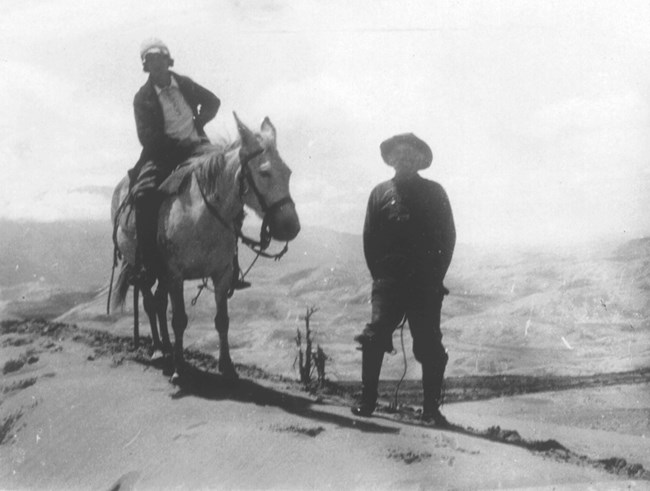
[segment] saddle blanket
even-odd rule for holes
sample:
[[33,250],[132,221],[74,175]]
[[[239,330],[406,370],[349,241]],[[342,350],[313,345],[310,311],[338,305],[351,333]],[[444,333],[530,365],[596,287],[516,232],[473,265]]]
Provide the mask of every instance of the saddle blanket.
[[158,189],[162,194],[170,196],[177,194],[185,181],[191,174],[194,166],[189,161],[178,166],[160,185]]

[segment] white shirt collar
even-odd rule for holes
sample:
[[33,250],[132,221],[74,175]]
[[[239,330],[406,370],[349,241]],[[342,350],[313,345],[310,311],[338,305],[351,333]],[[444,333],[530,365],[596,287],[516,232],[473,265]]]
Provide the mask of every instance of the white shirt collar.
[[165,87],[160,87],[154,83],[154,87],[156,91],[157,95],[158,95],[164,90],[171,88],[177,88],[179,87],[177,82],[174,76],[172,74],[171,77],[171,82],[169,86]]

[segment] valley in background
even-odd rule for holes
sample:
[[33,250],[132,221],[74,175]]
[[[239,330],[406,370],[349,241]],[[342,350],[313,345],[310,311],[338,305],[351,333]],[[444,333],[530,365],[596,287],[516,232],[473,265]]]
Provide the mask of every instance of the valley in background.
[[[451,292],[443,304],[443,340],[450,354],[447,374],[451,377],[484,376],[581,376],[643,369],[650,366],[650,237],[618,243],[601,243],[550,249],[527,247],[481,248],[458,244],[445,284]],[[306,226],[279,262],[259,258],[247,276],[254,286],[236,293],[229,303],[231,352],[234,362],[253,365],[276,374],[296,377],[296,330],[304,330],[304,314],[310,306],[318,309],[311,318],[314,342],[320,345],[328,356],[326,376],[333,381],[358,380],[361,356],[352,339],[370,318],[370,279],[363,256],[361,236]],[[105,314],[113,254],[109,222],[20,223],[4,221],[0,241],[0,309],[3,318],[46,318],[98,328],[125,335],[132,333],[132,300],[128,297],[124,310]],[[185,346],[218,354],[218,339],[213,323],[215,308],[211,292],[204,289],[193,307],[190,301],[198,295],[200,281],[189,281],[185,288],[189,322]],[[419,366],[412,357],[410,335],[406,327],[401,340],[399,330],[394,335],[395,356],[386,356],[381,378],[398,379],[404,374],[406,354],[406,379],[420,379]],[[255,256],[240,245],[241,265],[246,269]],[[149,326],[141,308],[140,334],[148,336]]]

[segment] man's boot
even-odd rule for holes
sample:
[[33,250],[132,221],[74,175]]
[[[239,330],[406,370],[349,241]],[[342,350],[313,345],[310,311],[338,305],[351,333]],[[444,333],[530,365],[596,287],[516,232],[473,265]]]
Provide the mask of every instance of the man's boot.
[[442,402],[442,389],[445,369],[448,359],[448,354],[444,351],[441,359],[426,362],[422,364],[423,405],[422,418],[424,422],[431,423],[441,427],[449,426],[449,423],[439,409]]
[[158,271],[157,234],[157,222],[158,208],[155,199],[148,198],[138,198],[135,203],[135,215],[137,242],[136,253],[136,262],[135,266],[136,270],[137,280],[148,286],[152,286],[156,279]]
[[352,408],[352,413],[358,416],[369,417],[374,412],[378,396],[378,387],[379,377],[383,360],[384,352],[377,345],[364,345],[362,353],[362,393],[360,403]]

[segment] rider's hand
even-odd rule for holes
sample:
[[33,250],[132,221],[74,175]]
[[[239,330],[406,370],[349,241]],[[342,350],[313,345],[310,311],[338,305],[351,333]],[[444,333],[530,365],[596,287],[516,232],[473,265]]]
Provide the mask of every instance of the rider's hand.
[[178,141],[178,146],[182,148],[188,148],[193,147],[196,143],[195,141],[189,138],[185,138],[183,139]]

